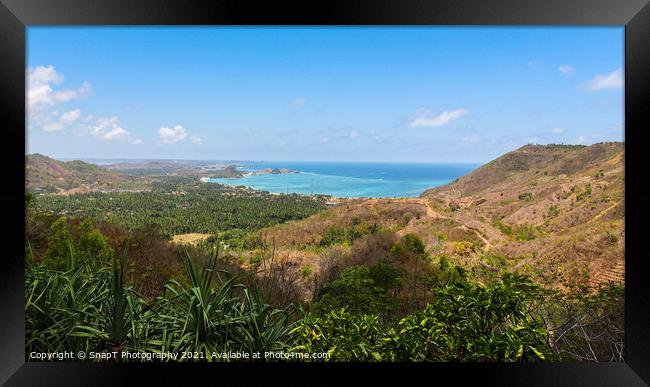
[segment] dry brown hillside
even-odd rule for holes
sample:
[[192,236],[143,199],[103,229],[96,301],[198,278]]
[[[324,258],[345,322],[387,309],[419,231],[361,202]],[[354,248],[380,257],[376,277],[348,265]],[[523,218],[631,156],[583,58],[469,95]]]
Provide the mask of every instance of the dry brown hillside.
[[545,284],[560,286],[563,281],[591,284],[607,281],[624,282],[624,145],[620,143],[602,143],[590,146],[528,145],[504,155],[447,185],[426,191],[421,198],[405,199],[378,199],[349,201],[310,218],[265,229],[260,234],[268,241],[272,241],[277,255],[316,269],[334,256],[360,249],[372,250],[371,244],[387,238],[364,235],[351,243],[325,245],[321,242],[330,237],[335,229],[353,230],[362,234],[372,226],[393,234],[392,238],[398,238],[408,233],[417,234],[425,242],[432,257],[443,253],[458,264],[470,269],[477,267],[492,270],[522,271],[532,275]]
[[114,172],[101,167],[78,160],[70,161],[61,161],[39,154],[25,155],[26,171],[26,188],[31,191],[38,192],[68,193],[89,191],[99,189],[109,189],[124,186],[135,181],[133,177]]
[[589,146],[528,145],[502,156],[448,185],[429,190],[422,195],[434,207],[450,213],[452,217],[492,239],[494,253],[512,257],[525,257],[525,262],[543,269],[550,280],[554,274],[571,274],[596,282],[611,280],[623,282],[624,276],[624,143],[600,143]]

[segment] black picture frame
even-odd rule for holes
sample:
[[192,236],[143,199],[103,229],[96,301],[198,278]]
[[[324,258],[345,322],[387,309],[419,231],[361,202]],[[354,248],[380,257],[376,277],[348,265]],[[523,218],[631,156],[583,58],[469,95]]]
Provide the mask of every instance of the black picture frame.
[[[649,124],[650,100],[650,8],[647,0],[482,0],[449,0],[445,1],[395,0],[316,1],[297,3],[185,0],[0,0],[0,114],[2,118],[4,182],[0,195],[4,208],[2,219],[4,248],[0,277],[0,382],[9,386],[24,385],[118,385],[145,376],[149,386],[159,382],[171,382],[173,378],[200,375],[215,384],[223,383],[224,376],[246,383],[253,377],[271,383],[287,376],[292,383],[336,382],[341,376],[334,371],[352,371],[365,378],[396,377],[428,384],[448,380],[458,383],[474,381],[483,385],[608,385],[634,386],[650,384],[650,336],[646,330],[650,325],[650,286],[645,239],[650,210],[650,185],[645,184]],[[625,25],[625,130],[626,324],[626,363],[434,364],[173,364],[24,363],[24,228],[24,212],[25,90],[25,31],[27,26],[44,25],[175,25],[193,25],[473,25]]]

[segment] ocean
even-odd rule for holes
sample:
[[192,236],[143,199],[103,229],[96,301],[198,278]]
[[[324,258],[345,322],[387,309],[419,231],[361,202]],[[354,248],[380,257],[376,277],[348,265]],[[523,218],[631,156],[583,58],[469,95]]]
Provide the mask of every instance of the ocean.
[[429,188],[444,185],[477,168],[481,164],[421,163],[381,163],[359,162],[264,162],[243,164],[239,162],[239,168],[242,172],[259,170],[269,168],[285,168],[300,173],[280,174],[265,174],[246,176],[239,178],[213,178],[208,181],[228,185],[243,186],[275,193],[322,194],[340,197],[416,197]]

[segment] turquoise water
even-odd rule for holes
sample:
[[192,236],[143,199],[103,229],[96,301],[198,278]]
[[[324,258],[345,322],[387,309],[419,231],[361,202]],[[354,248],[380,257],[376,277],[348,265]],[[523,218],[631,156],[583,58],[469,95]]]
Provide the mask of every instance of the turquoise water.
[[245,186],[256,189],[276,193],[288,193],[311,194],[323,194],[341,197],[416,197],[429,188],[446,184],[478,167],[476,164],[376,163],[311,162],[310,162],[271,162],[267,163],[240,163],[240,170],[247,171],[269,168],[285,168],[301,173],[293,174],[265,174],[235,178],[218,178],[210,179],[211,182],[239,186]]

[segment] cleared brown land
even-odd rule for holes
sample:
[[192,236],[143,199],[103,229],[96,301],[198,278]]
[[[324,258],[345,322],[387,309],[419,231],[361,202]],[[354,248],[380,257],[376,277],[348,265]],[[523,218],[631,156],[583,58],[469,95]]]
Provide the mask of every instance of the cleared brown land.
[[497,159],[445,186],[429,190],[420,198],[352,200],[303,220],[280,225],[262,230],[259,236],[274,248],[276,257],[312,267],[316,272],[323,261],[354,248],[369,237],[363,237],[350,245],[318,246],[330,227],[349,227],[355,224],[376,225],[393,233],[398,237],[411,233],[421,237],[432,257],[442,254],[470,270],[475,267],[526,272],[545,284],[561,286],[563,281],[591,284],[609,281],[624,282],[624,147],[622,143],[602,143],[587,147],[569,146],[524,146]]
[[179,244],[195,244],[208,238],[212,235],[211,234],[193,233],[189,233],[185,234],[180,234],[172,236],[172,243]]

